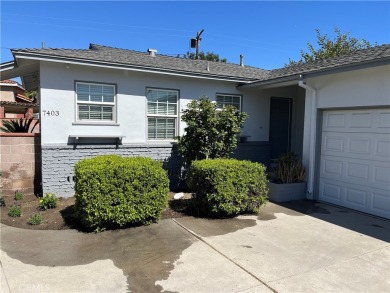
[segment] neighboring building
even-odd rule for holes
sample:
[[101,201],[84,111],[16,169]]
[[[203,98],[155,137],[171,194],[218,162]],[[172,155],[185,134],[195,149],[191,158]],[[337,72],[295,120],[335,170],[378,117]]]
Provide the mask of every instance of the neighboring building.
[[39,111],[39,105],[35,103],[35,101],[25,95],[25,90],[22,85],[15,81],[7,79],[0,81],[0,118],[30,118]]
[[27,89],[40,88],[40,99],[43,191],[65,196],[73,196],[73,165],[80,159],[101,154],[142,155],[165,161],[165,166],[172,174],[177,173],[181,165],[176,154],[175,137],[183,134],[184,124],[180,118],[181,112],[191,100],[207,96],[221,105],[233,104],[250,115],[242,130],[249,138],[248,143],[240,143],[235,157],[268,163],[282,153],[291,150],[301,156],[308,171],[308,183],[307,198],[319,200],[390,218],[390,44],[358,51],[347,56],[322,61],[312,65],[308,64],[269,71],[242,65],[175,58],[157,54],[156,50],[150,50],[146,53],[91,44],[88,50],[56,49],[30,49],[12,50],[15,60],[1,65],[2,76],[8,78],[20,76]]

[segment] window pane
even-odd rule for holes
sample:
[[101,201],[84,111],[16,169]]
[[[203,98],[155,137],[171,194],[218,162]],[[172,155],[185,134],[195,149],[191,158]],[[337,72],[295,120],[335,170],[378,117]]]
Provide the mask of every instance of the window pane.
[[177,107],[176,104],[168,104],[168,113],[166,114],[171,115],[176,115],[177,111],[177,109],[176,111]]
[[112,86],[103,86],[103,102],[112,103],[114,102],[114,94],[115,96],[114,87]]
[[157,106],[157,113],[155,114],[161,114],[166,115],[167,113],[167,104],[158,103]]
[[89,112],[81,112],[80,110],[79,115],[79,120],[82,120],[89,119]]
[[148,90],[147,93],[147,98],[149,102],[156,102],[157,98],[157,91],[153,90]]
[[102,111],[102,119],[105,120],[113,120],[113,107],[108,107],[104,106],[106,107],[101,107],[103,108]]
[[168,95],[168,102],[171,103],[176,103],[177,101],[177,92],[169,92]]
[[114,95],[104,95],[103,98],[103,102],[108,103],[114,103]]
[[102,96],[97,94],[91,94],[90,97],[90,101],[93,102],[102,102]]
[[101,85],[95,85],[91,84],[90,87],[90,93],[93,94],[99,95],[101,96],[103,92],[103,89]]
[[148,118],[148,139],[155,139],[156,135],[155,133],[156,125],[156,118]]
[[113,120],[113,116],[112,113],[103,113],[102,115],[102,119],[105,120]]
[[157,114],[157,103],[148,103],[148,114]]
[[171,91],[155,89],[148,89],[147,92],[147,114],[159,115],[159,117],[148,117],[148,139],[172,139],[175,137],[176,129],[176,118],[164,118],[164,116],[169,115],[177,115],[178,107],[178,91]]
[[114,95],[114,86],[108,86],[104,85],[102,90],[104,95],[106,94],[109,95]]
[[101,103],[115,103],[115,87],[110,85],[90,84],[80,83],[76,83],[77,102],[83,102],[96,103],[95,105],[91,104],[86,105],[80,104],[78,106],[78,119],[81,120],[114,120],[114,106],[106,106]]
[[149,117],[148,120],[148,139],[173,139],[175,135],[175,125],[176,119],[174,118],[161,118]]
[[80,101],[89,101],[89,94],[82,93],[78,93],[77,96],[77,100]]
[[167,102],[168,96],[167,97],[167,92],[163,91],[159,91],[158,94],[157,101],[160,102]]
[[221,109],[229,105],[233,106],[238,110],[240,110],[240,96],[231,96],[217,95],[216,100],[217,104],[217,108]]
[[78,83],[77,86],[76,90],[78,94],[79,93],[85,93],[89,94],[89,85],[87,84],[82,84]]

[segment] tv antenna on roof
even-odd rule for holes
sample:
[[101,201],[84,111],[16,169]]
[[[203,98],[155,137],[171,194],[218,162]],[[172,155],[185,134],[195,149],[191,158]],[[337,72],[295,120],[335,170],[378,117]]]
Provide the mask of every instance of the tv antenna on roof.
[[196,52],[195,59],[198,59],[199,53],[199,48],[200,42],[202,39],[200,38],[201,34],[205,31],[204,30],[203,28],[200,32],[197,32],[197,34],[196,38],[192,38],[191,41],[191,48],[196,48]]

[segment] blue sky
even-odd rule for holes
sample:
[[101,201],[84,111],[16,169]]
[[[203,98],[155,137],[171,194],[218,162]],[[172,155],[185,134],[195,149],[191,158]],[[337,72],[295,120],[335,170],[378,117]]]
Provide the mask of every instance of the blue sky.
[[240,53],[245,55],[245,64],[267,69],[282,67],[291,58],[295,60],[299,59],[300,48],[305,50],[307,42],[316,43],[316,29],[333,36],[334,26],[339,27],[342,32],[350,32],[353,37],[362,38],[379,44],[390,43],[390,2],[351,2],[262,2],[258,1],[244,2],[201,1],[193,2],[136,2],[126,1],[114,2],[92,1],[43,1],[37,2],[1,1],[1,62],[13,60],[9,48],[40,48],[43,39],[46,47],[78,48],[85,49],[91,43],[143,51],[153,47],[161,54],[185,54],[189,49],[189,40],[196,36],[196,32],[204,29],[200,50],[215,52],[232,63],[238,63]]

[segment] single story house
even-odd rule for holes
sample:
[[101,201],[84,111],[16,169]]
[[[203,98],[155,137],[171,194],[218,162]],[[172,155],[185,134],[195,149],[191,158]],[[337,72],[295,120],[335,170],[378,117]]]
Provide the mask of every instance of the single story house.
[[43,192],[53,192],[60,196],[70,196],[74,195],[73,182],[73,164],[80,159],[101,154],[142,155],[165,161],[165,165],[172,175],[181,167],[175,149],[175,137],[183,134],[184,125],[180,118],[181,112],[191,100],[207,96],[222,106],[232,104],[250,115],[241,132],[248,137],[248,143],[240,143],[235,155],[239,158],[268,163],[281,153],[291,150],[301,156],[308,171],[307,180],[307,198],[343,206],[390,219],[390,45],[383,45],[354,52],[349,55],[319,62],[272,70],[265,70],[244,65],[184,59],[160,55],[153,49],[142,52],[91,44],[88,49],[12,49],[14,61],[1,64],[2,79],[20,76],[26,89],[39,88],[41,128]]

